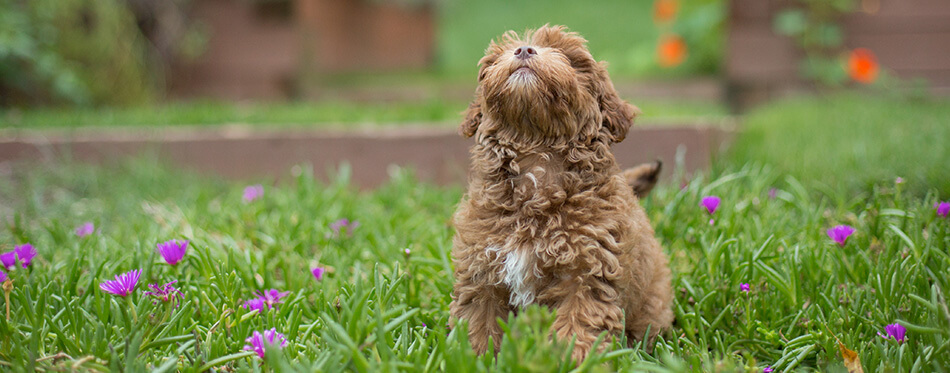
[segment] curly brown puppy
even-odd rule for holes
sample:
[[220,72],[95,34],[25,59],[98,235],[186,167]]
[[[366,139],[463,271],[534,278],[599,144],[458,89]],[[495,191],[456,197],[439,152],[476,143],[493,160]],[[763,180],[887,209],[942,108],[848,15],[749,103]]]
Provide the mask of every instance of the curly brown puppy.
[[453,251],[456,280],[451,307],[452,318],[467,320],[469,338],[476,353],[486,352],[490,336],[497,350],[503,333],[496,320],[533,302],[558,310],[552,331],[561,341],[575,339],[573,356],[578,362],[587,356],[596,338],[606,330],[612,338],[625,331],[630,341],[642,339],[648,330],[651,339],[672,323],[669,263],[655,238],[653,230],[632,189],[619,170],[609,146],[624,139],[638,110],[618,97],[603,63],[595,61],[585,46],[586,40],[561,26],[545,26],[522,37],[510,31],[489,46],[480,62],[479,87],[460,127],[460,134],[477,139],[471,151],[473,163],[468,190],[453,218],[456,231]]

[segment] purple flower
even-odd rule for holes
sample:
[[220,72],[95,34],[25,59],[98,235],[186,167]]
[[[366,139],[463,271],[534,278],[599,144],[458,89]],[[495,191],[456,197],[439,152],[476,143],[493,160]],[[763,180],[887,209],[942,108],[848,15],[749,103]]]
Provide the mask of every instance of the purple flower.
[[14,251],[23,268],[27,268],[31,263],[32,259],[38,254],[32,244],[26,243],[15,247]]
[[352,236],[353,230],[354,230],[361,225],[358,221],[350,221],[346,218],[337,220],[329,225],[330,228],[333,232],[332,236],[336,237],[340,237],[341,231],[346,233],[347,236]]
[[156,298],[153,302],[154,304],[172,302],[174,307],[179,306],[179,301],[183,296],[180,291],[173,286],[177,281],[177,279],[160,286],[156,283],[147,285],[152,290],[144,293],[144,295]]
[[15,268],[16,259],[16,255],[15,251],[12,251],[0,254],[0,263],[8,270]]
[[78,237],[84,237],[89,235],[93,233],[95,229],[94,224],[91,222],[85,222],[84,224],[76,228],[75,233]]
[[264,331],[263,335],[257,331],[253,332],[252,336],[246,339],[247,345],[243,346],[245,351],[255,351],[260,358],[264,358],[265,354],[265,348],[270,347],[276,347],[281,348],[286,347],[287,343],[284,335],[276,332],[276,328],[272,328],[272,329]]
[[101,283],[100,287],[103,291],[123,297],[127,296],[133,292],[139,280],[140,274],[140,270],[131,270],[131,271],[115,276],[115,280],[108,280]]
[[905,180],[901,177],[896,177],[895,182],[895,184],[903,184]]
[[257,310],[262,313],[265,309],[276,309],[278,304],[284,303],[283,302],[282,298],[286,297],[290,292],[280,292],[274,288],[263,292],[258,291],[254,293],[256,297],[245,301],[244,308],[252,311]]
[[315,279],[319,281],[322,280],[323,276],[325,272],[325,269],[321,267],[316,267],[311,270],[312,273]]
[[275,289],[271,289],[263,292],[257,292],[258,297],[263,300],[266,305],[270,308],[276,308],[277,305],[283,303],[282,298],[286,297],[289,293],[289,291],[284,292],[280,292]]
[[157,250],[165,260],[169,264],[173,266],[177,265],[185,255],[189,241],[171,240],[157,245]]
[[2,271],[0,271],[0,283],[1,283],[7,280],[8,277],[7,274]]
[[763,369],[763,373],[771,373],[775,370],[769,365],[768,365]]
[[905,335],[906,333],[906,328],[898,323],[894,323],[885,326],[885,332],[887,333],[887,337],[879,333],[880,336],[886,338],[893,337],[897,342],[902,343],[906,341]]
[[938,203],[935,203],[934,207],[936,210],[938,216],[946,217],[950,216],[950,202],[942,202]]
[[260,183],[255,185],[247,186],[243,192],[243,198],[245,202],[251,202],[260,197],[263,196],[264,190],[263,186]]
[[770,188],[768,192],[768,195],[769,199],[775,199],[777,195],[777,189],[775,188]]
[[706,208],[709,214],[713,214],[717,209],[721,201],[720,197],[714,196],[707,196],[702,198],[701,205]]
[[257,311],[262,314],[265,310],[265,305],[264,301],[260,298],[253,298],[248,300],[244,303],[243,307],[249,311]]
[[840,245],[838,246],[844,247],[849,236],[853,234],[855,230],[851,227],[847,225],[839,225],[832,228],[827,231],[827,235],[832,239]]
[[751,289],[751,287],[749,283],[741,283],[740,286],[740,290],[744,292],[749,292]]

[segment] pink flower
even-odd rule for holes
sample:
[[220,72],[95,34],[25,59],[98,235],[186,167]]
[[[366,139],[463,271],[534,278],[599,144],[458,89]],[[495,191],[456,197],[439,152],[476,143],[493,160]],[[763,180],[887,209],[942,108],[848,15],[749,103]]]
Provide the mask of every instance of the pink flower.
[[282,297],[283,298],[289,295],[289,291],[281,292],[275,289],[271,289],[263,292],[257,292],[258,297],[263,300],[266,305],[270,308],[276,308],[277,305],[283,303]]
[[316,267],[311,270],[311,272],[316,280],[318,281],[322,280],[323,276],[325,272],[325,269],[321,267]]
[[246,339],[247,345],[244,346],[244,350],[256,352],[259,357],[263,359],[265,355],[265,349],[271,347],[283,348],[287,346],[287,342],[284,335],[276,332],[276,328],[272,328],[272,329],[264,331],[263,335],[257,331],[253,332],[252,336]]
[[11,251],[4,253],[0,254],[0,263],[8,270],[15,268],[16,259],[16,255],[15,251]]
[[950,216],[950,202],[938,202],[940,203],[935,203],[934,207],[936,210],[938,216],[946,217]]
[[763,373],[771,373],[775,370],[769,365],[768,365],[763,369]]
[[266,307],[264,301],[260,298],[253,298],[248,300],[244,303],[243,307],[249,311],[258,311],[258,313],[263,313]]
[[243,307],[251,311],[256,310],[262,313],[265,309],[276,309],[278,304],[284,303],[283,302],[282,298],[286,297],[289,293],[289,291],[285,292],[280,292],[275,289],[271,289],[262,292],[258,291],[254,293],[256,297],[246,301]]
[[897,342],[902,343],[906,341],[905,334],[906,336],[906,328],[898,323],[894,323],[885,326],[885,332],[887,333],[887,337],[880,333],[877,334],[884,338],[889,338],[893,337]]
[[247,186],[243,192],[243,198],[245,202],[251,202],[257,199],[262,196],[263,196],[264,192],[264,188],[260,183],[255,185]]
[[144,295],[156,298],[153,302],[154,304],[172,302],[174,307],[179,306],[179,301],[183,296],[180,291],[173,286],[177,281],[177,279],[160,286],[156,283],[147,285],[151,290],[144,293]]
[[23,268],[27,268],[31,263],[32,259],[38,254],[32,244],[26,243],[26,244],[15,246],[14,251]]
[[709,214],[712,215],[717,209],[721,201],[720,197],[714,196],[707,196],[702,198],[701,205],[706,208]]
[[178,264],[183,258],[186,252],[189,241],[185,240],[183,241],[171,240],[157,245],[157,250],[168,264],[174,266]]
[[849,236],[853,234],[855,230],[851,226],[845,225],[839,225],[832,228],[827,231],[827,235],[832,239],[840,245],[838,246],[844,247]]
[[352,236],[353,231],[361,224],[357,221],[350,221],[346,218],[337,220],[329,225],[330,228],[333,232],[332,237],[340,237],[342,233],[346,233],[347,236]]
[[133,270],[116,276],[114,281],[110,280],[105,281],[100,284],[100,288],[104,291],[118,296],[125,297],[132,293],[137,285],[140,275],[140,270]]
[[89,235],[93,233],[95,229],[94,224],[91,222],[87,222],[82,225],[76,228],[75,233],[78,237],[84,237]]
[[8,277],[7,274],[2,271],[0,271],[0,283],[1,283],[7,280]]
[[740,286],[740,291],[747,292],[751,291],[751,287],[749,283],[741,283]]
[[775,199],[777,196],[777,189],[775,188],[770,188],[769,192],[768,190],[768,195],[769,199]]

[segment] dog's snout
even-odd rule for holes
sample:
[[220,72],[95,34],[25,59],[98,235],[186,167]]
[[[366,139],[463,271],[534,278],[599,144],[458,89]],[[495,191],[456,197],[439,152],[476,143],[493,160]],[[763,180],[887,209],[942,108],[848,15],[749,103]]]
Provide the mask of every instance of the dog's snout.
[[530,46],[523,46],[515,49],[514,54],[519,59],[525,60],[537,54],[536,49]]

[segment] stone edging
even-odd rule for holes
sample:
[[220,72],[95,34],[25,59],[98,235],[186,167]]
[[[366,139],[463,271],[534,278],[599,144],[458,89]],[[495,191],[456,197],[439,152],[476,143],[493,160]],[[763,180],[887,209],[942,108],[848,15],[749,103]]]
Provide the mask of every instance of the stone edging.
[[[352,182],[363,187],[373,187],[389,179],[388,169],[392,165],[411,166],[421,179],[443,184],[464,184],[472,140],[460,137],[452,126],[397,126],[344,130],[226,125],[213,127],[182,127],[142,130],[103,128],[61,131],[9,130],[0,132],[0,163],[49,162],[65,159],[104,164],[119,158],[150,152],[167,159],[173,164],[197,171],[232,178],[282,177],[295,165],[311,163],[318,176],[346,161],[352,167]],[[623,168],[660,158],[668,165],[664,174],[671,175],[677,152],[681,152],[686,173],[709,167],[712,156],[729,143],[734,133],[734,125],[684,124],[656,126],[635,126],[624,142],[614,145],[614,153]]]

